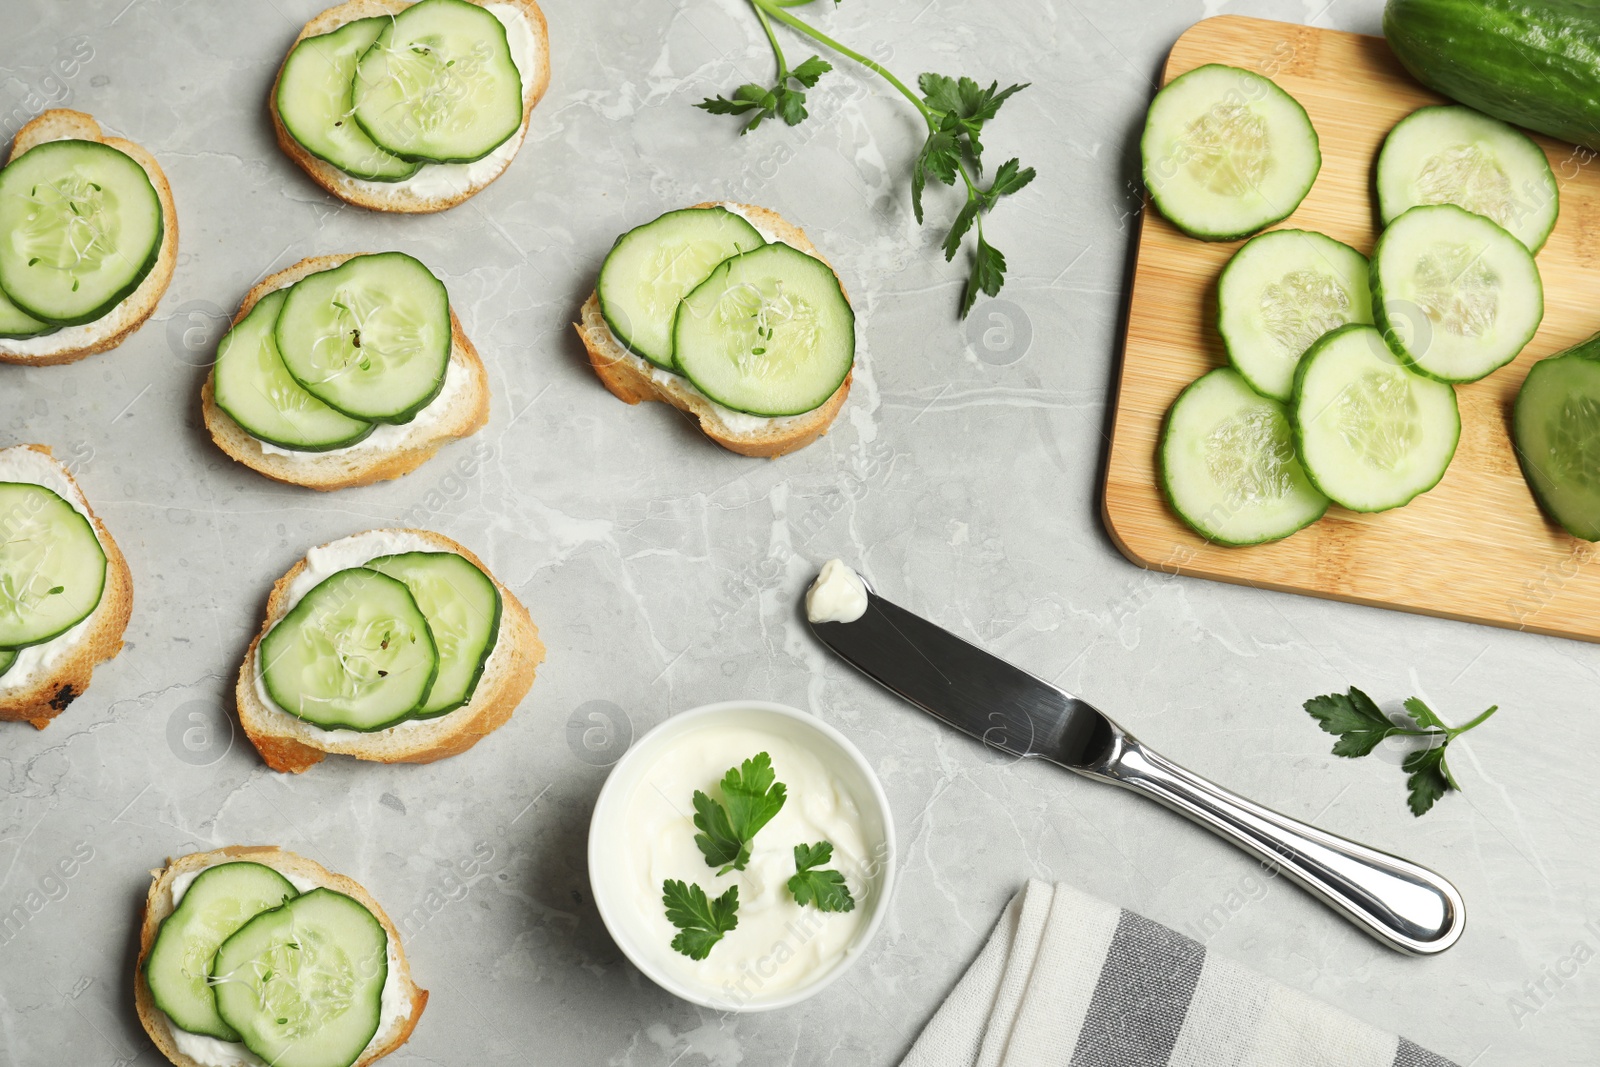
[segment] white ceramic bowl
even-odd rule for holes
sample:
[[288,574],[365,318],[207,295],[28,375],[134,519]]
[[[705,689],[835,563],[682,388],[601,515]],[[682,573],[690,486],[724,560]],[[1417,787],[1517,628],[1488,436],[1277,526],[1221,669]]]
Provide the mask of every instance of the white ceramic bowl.
[[[893,887],[896,861],[896,846],[891,812],[880,782],[859,750],[843,734],[808,713],[779,704],[757,701],[731,701],[704,706],[675,715],[640,738],[614,766],[598,798],[591,822],[588,851],[591,891],[608,932],[632,963],[656,984],[685,1000],[720,1011],[761,1012],[789,1006],[815,995],[839,978],[862,954],[883,922]],[[648,927],[628,868],[626,822],[629,805],[660,757],[688,732],[725,725],[770,732],[814,755],[854,801],[859,817],[861,838],[870,859],[856,871],[863,888],[856,895],[861,921],[843,950],[828,967],[808,976],[802,984],[766,996],[746,990],[736,995],[704,983],[692,982],[661,965],[662,949],[654,943],[664,940],[659,925]],[[708,868],[701,884],[708,885],[714,873]],[[662,908],[657,894],[648,906]]]

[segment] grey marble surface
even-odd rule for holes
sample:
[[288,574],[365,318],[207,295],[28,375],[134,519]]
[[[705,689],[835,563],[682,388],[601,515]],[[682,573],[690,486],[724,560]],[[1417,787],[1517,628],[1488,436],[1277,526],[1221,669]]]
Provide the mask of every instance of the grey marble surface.
[[[0,369],[0,439],[45,442],[80,460],[81,483],[131,560],[137,597],[126,650],[48,731],[7,724],[0,742],[0,908],[26,915],[0,938],[0,1063],[28,1067],[159,1063],[130,1006],[135,923],[150,868],[167,856],[235,842],[276,842],[359,878],[406,924],[414,972],[434,996],[414,1037],[390,1063],[895,1064],[1025,878],[1060,879],[1208,940],[1211,948],[1469,1065],[1580,1064],[1600,1045],[1600,789],[1591,770],[1600,651],[1589,645],[1158,575],[1124,562],[1100,525],[1097,496],[1136,202],[1134,137],[1165,50],[1191,22],[1222,9],[1376,33],[1378,0],[1174,3],[854,0],[819,17],[908,77],[926,69],[1035,83],[1006,106],[987,139],[997,160],[1018,153],[1041,174],[987,229],[1010,259],[1014,346],[970,344],[954,318],[959,276],[911,219],[906,183],[915,118],[899,98],[841,65],[804,128],[764,128],[747,138],[690,104],[769,71],[757,25],[735,0],[548,2],[555,78],[511,171],[468,205],[428,219],[373,215],[325,197],[274,147],[262,102],[277,63],[319,0],[2,0],[0,99],[20,112],[68,102],[155,151],[171,179],[183,225],[178,272],[154,319],[119,349],[67,368]],[[591,906],[583,857],[589,814],[608,762],[633,737],[681,709],[735,696],[806,707],[851,736],[878,768],[900,827],[900,884],[881,936],[849,976],[801,1008],[726,1019],[660,993],[620,957]],[[230,724],[231,683],[271,583],[313,544],[396,521],[435,527],[475,548],[530,607],[551,652],[511,724],[463,756],[424,768],[332,760],[295,779],[269,772]],[[1263,802],[1435,867],[1456,880],[1470,906],[1465,939],[1443,958],[1417,961],[1389,952],[1224,845],[1152,805],[1043,766],[1010,766],[878,691],[811,641],[794,607],[816,564],[835,554],[857,563],[886,595],[1092,699],[1170,756]],[[858,305],[863,345],[849,405],[824,441],[776,463],[723,453],[666,408],[622,406],[587,371],[568,325],[614,235],[673,206],[724,196],[770,204],[804,226],[838,265]],[[438,270],[489,367],[495,395],[489,427],[401,481],[327,496],[276,485],[225,459],[199,426],[198,393],[220,320],[255,280],[306,255],[373,248],[407,249]],[[1391,703],[1416,692],[1458,721],[1497,701],[1502,714],[1452,751],[1464,789],[1419,821],[1406,812],[1397,757],[1337,762],[1299,702],[1354,683]]]

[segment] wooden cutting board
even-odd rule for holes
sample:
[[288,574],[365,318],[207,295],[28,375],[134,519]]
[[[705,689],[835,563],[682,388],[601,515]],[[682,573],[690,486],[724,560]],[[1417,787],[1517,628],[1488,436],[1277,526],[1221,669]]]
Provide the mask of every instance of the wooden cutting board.
[[[1463,430],[1457,454],[1441,484],[1406,507],[1368,516],[1333,507],[1321,521],[1281,542],[1233,549],[1208,543],[1173,515],[1159,488],[1155,457],[1165,411],[1185,385],[1226,361],[1216,326],[1216,278],[1242,242],[1212,243],[1189,238],[1144,204],[1103,500],[1105,523],[1120,549],[1141,567],[1590,641],[1600,641],[1600,546],[1572,538],[1541,514],[1523,480],[1509,438],[1511,405],[1531,363],[1600,331],[1600,162],[1593,153],[1540,136],[1559,184],[1560,219],[1537,259],[1545,289],[1545,315],[1539,332],[1515,362],[1478,383],[1457,387]],[[1370,255],[1378,224],[1372,188],[1373,163],[1387,130],[1416,107],[1446,102],[1411,79],[1380,38],[1230,15],[1201,20],[1178,39],[1165,66],[1163,84],[1203,63],[1227,63],[1269,76],[1306,108],[1320,138],[1323,163],[1314,187],[1295,213],[1279,225],[1320,231]]]

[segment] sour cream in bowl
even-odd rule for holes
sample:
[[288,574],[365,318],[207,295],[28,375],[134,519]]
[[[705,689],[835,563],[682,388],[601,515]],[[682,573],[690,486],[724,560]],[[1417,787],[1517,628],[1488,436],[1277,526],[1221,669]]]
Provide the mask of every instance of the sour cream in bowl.
[[[630,961],[656,984],[684,1000],[721,1011],[757,1012],[793,1005],[821,991],[859,959],[884,919],[894,880],[896,840],[887,799],[868,762],[848,739],[812,715],[781,705],[754,700],[713,704],[676,715],[641,737],[614,767],[599,796],[591,823],[588,856],[592,894],[608,931]],[[742,870],[721,871],[727,864],[712,865],[697,841],[695,791],[736,818],[738,803],[729,804],[722,780],[734,768],[743,784],[745,760],[760,779],[763,752],[771,763],[771,782],[784,785],[784,802],[749,840],[749,854]],[[706,903],[724,901],[717,921],[726,926],[728,893],[737,888],[736,922],[697,960],[672,947],[682,928],[669,920],[662,893],[668,880],[704,891]],[[811,848],[824,841],[833,852],[807,883],[826,885],[837,870],[855,903],[850,910],[822,910],[815,899],[801,905],[789,883],[797,874],[796,846]],[[772,808],[771,784],[763,784],[757,808]]]

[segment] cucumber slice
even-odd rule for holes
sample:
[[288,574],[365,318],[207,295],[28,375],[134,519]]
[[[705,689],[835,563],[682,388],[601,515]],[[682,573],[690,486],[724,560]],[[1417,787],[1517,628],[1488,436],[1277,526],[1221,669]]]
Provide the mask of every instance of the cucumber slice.
[[1315,487],[1335,502],[1353,511],[1376,512],[1404,505],[1439,482],[1454,455],[1461,428],[1455,393],[1451,385],[1413,373],[1396,359],[1375,327],[1355,323],[1330,332],[1310,348],[1297,369],[1294,397],[1289,409],[1298,454]]
[[1310,191],[1322,162],[1317,134],[1301,104],[1269,79],[1238,67],[1207,63],[1175,79],[1157,94],[1149,109],[1141,141],[1144,182],[1157,209],[1184,233],[1205,240],[1232,240],[1249,235],[1289,216]]
[[143,970],[155,1004],[182,1030],[231,1042],[238,1042],[241,1036],[218,1015],[214,992],[208,981],[211,963],[220,945],[256,915],[298,896],[295,887],[277,871],[261,864],[243,861],[226,863],[205,869],[193,880],[177,907],[161,924]]
[[0,677],[4,676],[14,664],[18,655],[18,651],[14,649],[0,649]]
[[136,289],[159,259],[164,227],[161,201],[142,166],[125,153],[99,142],[70,139],[39,144],[0,169],[0,235],[0,288],[25,314],[55,325],[75,325],[97,320]]
[[1375,321],[1394,352],[1419,372],[1445,382],[1474,382],[1514,359],[1538,329],[1543,313],[1542,282],[1533,256],[1521,242],[1491,220],[1452,205],[1427,205],[1408,209],[1382,232],[1372,255],[1371,284]]
[[426,619],[403,582],[363,567],[334,573],[311,590],[262,640],[259,651],[263,682],[271,699],[285,712],[324,728],[372,731],[390,727],[412,716],[424,703],[440,665],[437,650]]
[[218,1011],[250,1051],[274,1067],[347,1067],[356,1061],[376,1034],[381,1020],[381,994],[388,970],[386,930],[373,914],[353,898],[326,888],[314,888],[279,907],[257,915],[221,944],[211,968]]
[[1291,398],[1295,366],[1307,348],[1329,330],[1353,322],[1370,324],[1373,320],[1366,258],[1350,247],[1314,231],[1292,230],[1271,231],[1248,240],[1232,257],[1220,276],[1218,324],[1230,363],[1258,393],[1286,403]]
[[385,18],[383,30],[357,64],[353,85],[354,118],[375,143],[404,159],[440,163],[469,163],[486,156],[520,129],[523,116],[521,77],[510,50],[504,26],[491,12],[466,0],[424,0]]
[[449,301],[444,285],[418,260],[401,252],[357,256],[334,268],[307,276],[290,287],[274,327],[274,338],[285,368],[300,386],[333,409],[353,419],[396,424],[408,422],[438,395],[444,384],[452,343]]
[[0,482],[0,648],[15,649],[43,643],[69,630],[91,614],[100,602],[106,579],[107,559],[89,520],[54,491],[33,483]]
[[672,211],[619,237],[600,269],[597,290],[601,311],[612,332],[625,347],[664,369],[673,370],[673,321],[679,302],[708,276],[716,266],[732,256],[761,247],[765,242],[753,226],[740,216],[721,207]]
[[60,328],[28,315],[17,306],[0,290],[0,338],[11,339],[19,339],[49,334]]
[[1241,375],[1229,367],[1211,371],[1186,387],[1171,407],[1161,441],[1160,460],[1163,490],[1177,515],[1209,541],[1231,546],[1256,544],[1287,537],[1322,517],[1329,500],[1312,486],[1295,455],[1290,425],[1283,405],[1252,390]]
[[1435,204],[1453,204],[1491,219],[1535,252],[1543,246],[1556,221],[1559,208],[1558,188],[1547,158],[1532,139],[1512,126],[1467,107],[1454,105],[1422,107],[1399,122],[1387,135],[1377,161],[1376,182],[1381,218],[1385,226],[1413,206]]
[[453,552],[412,552],[378,557],[363,566],[404,582],[425,617],[438,650],[439,668],[424,705],[411,717],[428,719],[469,704],[497,639],[502,605],[501,596],[493,581],[470,561]]
[[854,314],[832,270],[824,263],[783,243],[772,243],[725,260],[680,303],[674,322],[674,357],[681,372],[706,396],[729,408],[768,418],[810,412],[825,402],[839,387],[853,366],[855,343]]
[[283,64],[274,100],[277,112],[286,130],[306,151],[358,179],[388,182],[404,180],[417,172],[423,164],[398,157],[377,146],[354,119],[352,93],[357,62],[391,20],[376,16],[352,21],[327,34],[306,38],[294,46]]
[[216,404],[253,437],[284,448],[310,452],[331,450],[357,443],[371,434],[376,425],[343,415],[300,387],[285,368],[274,341],[274,327],[287,292],[279,289],[263,297],[221,340],[213,370],[213,393]]
[[1600,335],[1564,352],[1533,364],[1513,407],[1513,440],[1527,482],[1545,512],[1576,538],[1600,542]]

